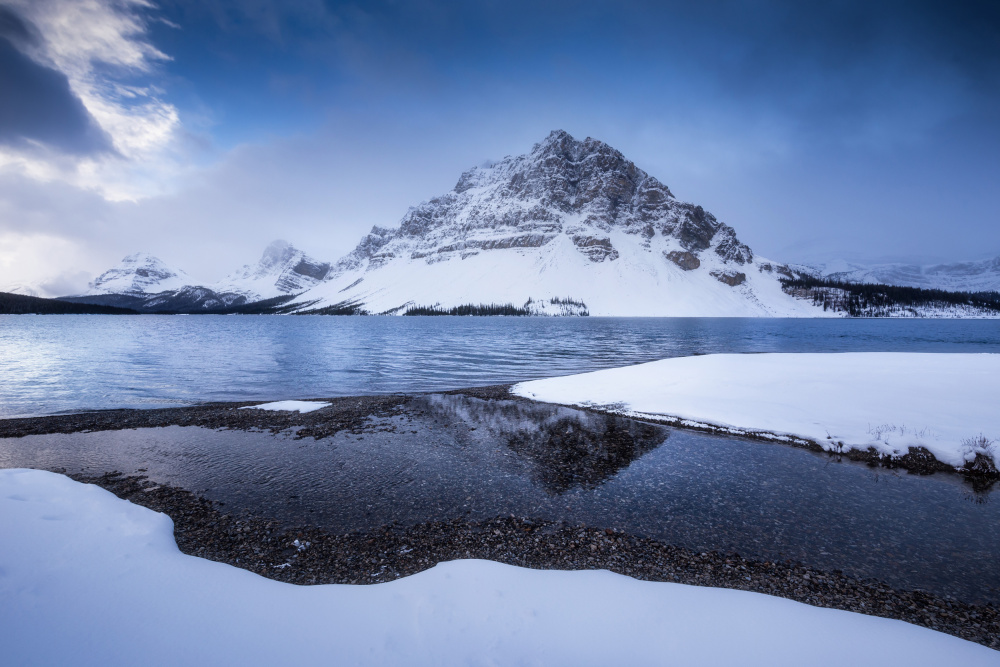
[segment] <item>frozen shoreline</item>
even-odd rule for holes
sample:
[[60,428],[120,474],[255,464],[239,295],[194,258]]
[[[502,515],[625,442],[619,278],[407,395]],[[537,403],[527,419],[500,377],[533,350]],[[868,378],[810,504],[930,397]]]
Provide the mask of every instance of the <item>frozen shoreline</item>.
[[[345,585],[300,587],[270,581],[232,567],[180,554],[172,535],[173,523],[166,517],[119,499],[104,490],[43,471],[0,470],[0,530],[21,537],[0,545],[0,589],[6,602],[0,614],[5,655],[18,664],[65,662],[80,664],[128,664],[136,659],[167,664],[217,662],[248,664],[337,661],[350,664],[513,663],[540,661],[550,664],[891,664],[995,664],[997,653],[978,645],[901,622],[809,606],[755,593],[640,581],[602,571],[578,572],[528,570],[476,560],[455,561],[392,583],[361,587]],[[851,641],[830,641],[839,635]]]
[[598,409],[632,417],[800,444],[814,444],[829,452],[871,453],[890,459],[917,456],[925,449],[938,461],[954,469],[993,474],[1000,465],[1000,413],[994,406],[1000,391],[1000,354],[866,353],[801,354],[771,353],[765,354],[726,354],[673,358],[621,368],[520,383],[511,388],[511,393],[534,400]]

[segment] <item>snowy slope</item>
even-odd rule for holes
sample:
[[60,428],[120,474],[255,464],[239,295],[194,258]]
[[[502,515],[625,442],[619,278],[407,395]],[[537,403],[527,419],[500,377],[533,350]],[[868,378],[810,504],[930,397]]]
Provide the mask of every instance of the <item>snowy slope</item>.
[[521,307],[530,300],[534,309],[551,312],[553,299],[569,298],[585,303],[591,315],[652,316],[819,316],[823,311],[783,293],[777,278],[781,267],[756,257],[736,238],[735,231],[698,206],[678,201],[668,188],[605,143],[589,138],[581,142],[558,130],[525,154],[465,172],[452,191],[411,209],[395,229],[375,227],[353,251],[332,266],[327,279],[295,300],[305,310],[337,305],[356,305],[372,313],[401,312],[409,305],[451,307],[465,304],[508,303]]
[[937,460],[959,469],[974,461],[978,453],[1000,468],[1000,412],[996,408],[996,397],[1000,395],[1000,354],[855,353],[831,354],[773,354],[724,354],[677,358],[577,375],[521,383],[512,388],[513,393],[536,400],[571,405],[614,406],[613,411],[633,416],[667,417],[739,432],[806,438],[831,451],[874,448],[884,455],[901,456],[913,447],[925,447]]
[[230,566],[180,553],[169,517],[119,499],[103,489],[38,470],[0,470],[0,534],[15,538],[0,540],[0,637],[5,665],[31,665],[348,665],[796,665],[959,665],[973,667],[997,664],[998,654],[986,647],[900,621],[811,606],[776,597],[742,591],[640,581],[605,571],[539,571],[475,560],[453,561],[393,582],[367,586],[345,585],[298,586],[269,580]]
[[139,252],[126,257],[116,266],[97,277],[90,285],[86,295],[112,294],[139,295],[152,294],[179,289],[183,287],[196,284],[184,271],[169,267],[157,258],[146,253]]
[[245,295],[252,301],[303,292],[321,281],[329,271],[331,265],[314,259],[282,240],[276,240],[269,245],[256,265],[246,265],[216,284],[209,286],[216,292],[232,292]]
[[892,264],[862,265],[839,261],[816,267],[821,275],[834,279],[855,282],[863,282],[969,292],[986,291],[1000,291],[1000,257],[980,261],[930,265],[921,265],[896,263]]

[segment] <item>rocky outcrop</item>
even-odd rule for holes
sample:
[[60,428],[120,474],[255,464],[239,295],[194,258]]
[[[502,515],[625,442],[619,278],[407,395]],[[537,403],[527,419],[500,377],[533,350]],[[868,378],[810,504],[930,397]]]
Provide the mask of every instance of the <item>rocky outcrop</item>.
[[727,262],[732,262],[738,264],[747,264],[752,262],[753,256],[751,249],[736,238],[735,231],[730,227],[726,225],[720,225],[716,235],[717,240],[716,253]]
[[579,235],[575,235],[571,237],[574,244],[587,258],[594,262],[613,261],[618,258],[619,255],[608,238],[596,238],[591,236]]
[[711,275],[724,284],[734,287],[746,282],[746,274],[742,272],[728,271],[712,271]]
[[680,268],[686,271],[690,271],[699,268],[701,263],[697,256],[688,251],[671,251],[664,254],[665,258],[672,262]]

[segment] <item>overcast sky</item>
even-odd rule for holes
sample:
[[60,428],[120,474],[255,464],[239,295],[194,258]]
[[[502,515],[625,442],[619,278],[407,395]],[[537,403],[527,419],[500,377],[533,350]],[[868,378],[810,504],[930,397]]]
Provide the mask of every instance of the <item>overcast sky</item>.
[[332,260],[349,251],[372,225],[395,225],[410,206],[450,190],[463,170],[487,160],[525,152],[556,128],[606,141],[671,188],[679,199],[699,203],[736,229],[757,254],[782,261],[861,260],[955,261],[1000,255],[1000,8],[994,1],[682,2],[329,2],[322,0],[0,0],[0,284],[43,283],[56,294],[82,290],[89,279],[133,251],[147,251],[205,281],[215,280],[257,257],[270,240],[283,238],[321,259]]

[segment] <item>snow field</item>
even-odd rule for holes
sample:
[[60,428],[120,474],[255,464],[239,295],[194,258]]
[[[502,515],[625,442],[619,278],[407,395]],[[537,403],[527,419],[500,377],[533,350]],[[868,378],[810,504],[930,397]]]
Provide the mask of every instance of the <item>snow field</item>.
[[332,403],[309,401],[286,400],[251,406],[245,406],[239,409],[257,409],[271,411],[296,411],[300,413],[306,413],[321,409],[330,406]]
[[447,308],[468,304],[492,303],[522,306],[530,297],[536,301],[568,297],[585,302],[592,316],[807,317],[833,317],[840,316],[783,293],[776,275],[760,271],[755,263],[738,267],[746,276],[747,283],[736,287],[725,285],[710,275],[710,270],[734,270],[712,251],[703,251],[701,268],[685,272],[664,258],[663,251],[680,249],[672,239],[657,237],[648,249],[638,236],[615,230],[607,234],[621,256],[617,260],[594,263],[581,254],[566,234],[561,234],[541,247],[483,251],[465,258],[444,254],[441,261],[429,263],[424,259],[398,257],[377,268],[360,268],[319,284],[293,301],[313,308],[347,301],[361,303],[368,312],[379,313],[410,304]]
[[755,593],[639,581],[604,571],[534,571],[483,561],[454,561],[391,583],[366,586],[330,585],[301,587],[268,580],[237,568],[181,554],[175,545],[170,518],[57,474],[31,470],[0,470],[0,644],[5,664],[152,665],[398,664],[693,665],[997,665],[999,654],[984,647],[903,622],[814,607]]
[[511,389],[515,394],[540,401],[581,406],[602,406],[623,415],[678,418],[694,425],[709,425],[739,432],[757,432],[808,439],[831,451],[874,447],[881,454],[899,456],[913,447],[926,447],[938,460],[960,469],[980,452],[1000,467],[1000,354],[862,353],[806,354],[775,353],[771,354],[722,354],[667,359],[633,366],[521,383]]

